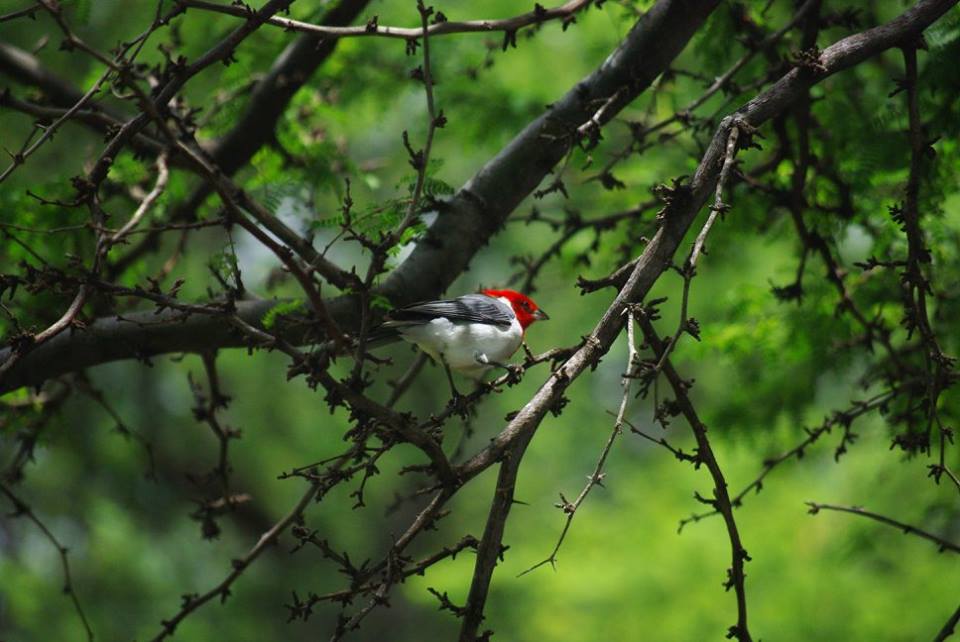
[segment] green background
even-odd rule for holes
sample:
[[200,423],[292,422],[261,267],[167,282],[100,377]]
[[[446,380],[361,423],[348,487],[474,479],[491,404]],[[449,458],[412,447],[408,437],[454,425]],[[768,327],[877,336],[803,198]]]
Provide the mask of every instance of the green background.
[[[157,480],[146,479],[147,458],[140,444],[117,433],[115,418],[87,396],[73,396],[46,429],[19,493],[69,549],[75,587],[99,640],[149,640],[176,611],[183,593],[204,592],[218,583],[267,526],[285,514],[305,489],[300,479],[277,479],[280,473],[342,452],[346,413],[330,414],[321,394],[286,378],[282,355],[221,352],[222,387],[233,400],[222,419],[244,433],[231,444],[232,487],[254,499],[220,521],[221,537],[205,541],[191,514],[198,494],[186,476],[213,468],[218,445],[206,426],[194,420],[188,373],[203,382],[199,357],[177,355],[97,367],[87,374],[126,425],[154,446]],[[580,492],[612,428],[627,352],[623,336],[598,367],[572,385],[564,414],[544,421],[525,458],[504,540],[510,546],[494,577],[484,623],[501,641],[719,640],[735,620],[735,597],[722,586],[731,555],[723,522],[716,517],[678,529],[679,520],[704,508],[692,495],[711,493],[710,476],[629,432],[614,445],[603,488],[594,489],[574,521],[555,566],[517,576],[550,553],[565,519],[553,503]],[[837,430],[773,472],[736,513],[745,548],[750,627],[756,637],[771,641],[932,639],[960,598],[960,560],[915,537],[858,517],[835,513],[807,514],[806,501],[861,505],[958,541],[960,526],[956,488],[927,479],[928,459],[890,450],[891,432],[878,412],[856,421],[857,442],[836,462]],[[858,332],[850,318],[836,313],[836,292],[822,279],[823,265],[811,256],[802,304],[777,302],[770,289],[793,279],[799,248],[788,214],[737,190],[732,210],[714,230],[691,291],[691,313],[702,325],[702,342],[684,337],[673,360],[683,376],[697,379],[692,395],[734,493],[761,473],[763,459],[796,445],[828,413],[881,390],[859,385],[875,355],[839,346]],[[400,195],[411,178],[399,131],[421,140],[426,127],[422,88],[406,76],[420,61],[405,56],[402,40],[345,39],[281,119],[278,136],[287,149],[312,161],[304,168],[284,168],[279,153],[265,148],[238,176],[254,195],[321,241],[332,236],[344,178],[350,176],[357,207],[372,209]],[[603,61],[646,3],[609,3],[585,13],[566,31],[551,23],[503,53],[498,35],[449,36],[433,40],[437,100],[450,122],[437,133],[434,178],[459,187],[548,104]],[[872,254],[906,250],[885,208],[901,195],[908,161],[903,95],[887,97],[902,64],[896,50],[815,87],[815,115],[830,138],[816,140],[817,152],[831,154],[857,189],[857,218],[817,220],[816,226],[834,239],[859,303],[898,326],[894,274],[868,279],[851,264]],[[316,640],[331,635],[337,610],[322,604],[307,622],[286,622],[290,596],[344,589],[347,580],[313,549],[290,554],[294,540],[286,537],[243,574],[226,604],[210,603],[179,626],[177,640]],[[955,10],[935,27],[930,52],[921,53],[922,103],[941,137],[934,176],[924,191],[925,224],[939,286],[956,291],[960,212],[956,104],[959,18]],[[82,631],[64,594],[58,554],[26,519],[0,521],[0,640],[82,640]],[[596,250],[590,230],[579,234],[544,268],[533,296],[552,318],[531,328],[526,339],[534,352],[572,344],[589,331],[613,297],[609,291],[580,297],[576,276],[599,277],[640,250],[623,225],[605,234]],[[564,177],[571,195],[525,202],[514,216],[526,216],[533,205],[554,218],[575,207],[587,218],[626,209],[650,198],[650,186],[693,171],[695,138],[660,144],[614,170],[627,189],[608,191],[586,177],[629,139],[624,122],[612,122],[588,169],[581,151]],[[396,495],[416,491],[418,478],[396,472],[419,458],[402,446],[382,461],[381,474],[369,479],[366,508],[353,510],[349,483],[307,510],[306,524],[356,561],[380,558],[414,513],[410,501],[385,516]],[[395,588],[389,609],[377,609],[353,640],[453,639],[459,625],[426,587],[464,603],[475,558],[468,551]],[[101,137],[71,124],[0,188],[4,218],[26,226],[49,227],[83,222],[84,212],[42,208],[23,192],[57,193],[103,147]],[[511,221],[449,290],[452,295],[507,283],[518,268],[509,258],[543,252],[556,236],[546,224]],[[234,65],[208,69],[186,87],[188,100],[204,106],[263,72],[294,34],[264,27],[239,48]],[[105,49],[149,23],[154,4],[143,0],[65,2],[81,35]],[[447,516],[412,548],[416,559],[483,529],[495,478],[491,469],[457,495]],[[54,71],[86,88],[102,71],[79,53],[56,52],[56,31],[44,18],[0,25],[0,38],[29,50],[47,32],[53,39],[39,55]],[[730,13],[719,9],[675,65],[709,76],[721,74],[743,51],[730,42]],[[468,453],[484,445],[547,377],[543,366],[483,404],[463,445]],[[210,264],[229,246],[220,229],[196,234],[172,278],[185,278],[182,299],[205,299]],[[681,76],[638,100],[623,117],[668,116],[698,96],[703,84]],[[259,296],[296,295],[294,284],[266,285],[273,259],[236,231],[234,240],[245,284]],[[191,11],[181,23],[182,53],[192,59],[238,24],[234,18]],[[441,410],[448,397],[442,370],[429,365],[399,405],[423,416]],[[523,9],[506,2],[435,2],[451,20],[508,16]],[[89,234],[25,235],[51,259],[89,250]],[[371,395],[382,400],[415,353],[402,345],[385,351],[395,363],[380,372]],[[652,295],[668,296],[660,333],[676,328],[681,278],[667,272]],[[413,2],[371,2],[381,24],[415,25],[418,18]],[[64,298],[48,294],[17,301],[39,324],[64,309]],[[28,116],[0,110],[1,143],[16,148],[31,124]],[[861,7],[867,24],[894,16],[904,3],[827,2],[830,8]],[[956,303],[943,303],[937,327],[948,353],[957,353]],[[152,175],[152,162],[123,155],[110,174],[121,182]],[[157,220],[194,185],[194,177],[176,171],[156,213]],[[210,138],[227,131],[245,102],[229,100],[201,132]],[[157,270],[173,246],[168,243],[121,278],[131,286]],[[660,435],[649,400],[634,400],[627,418],[649,434]],[[787,20],[793,4],[777,1],[765,16],[750,8],[757,22],[775,30]],[[15,430],[30,418],[17,415],[0,427],[2,462],[13,456]],[[698,114],[724,113],[753,94],[714,97]],[[692,450],[690,429],[677,417],[664,435],[676,446]],[[14,271],[24,252],[6,239],[0,261],[3,272]],[[446,424],[448,453],[460,445],[466,428],[459,419]],[[292,16],[315,19],[323,3],[295,2]],[[341,264],[365,260],[347,244],[332,253]],[[851,32],[835,26],[821,33],[821,47]],[[744,168],[763,161],[763,151],[743,152]],[[142,59],[156,63],[161,31]],[[759,58],[742,73],[748,80],[765,67]],[[946,392],[944,413],[956,408],[955,392]],[[795,33],[780,52],[797,47]],[[789,185],[789,162],[780,176]]]

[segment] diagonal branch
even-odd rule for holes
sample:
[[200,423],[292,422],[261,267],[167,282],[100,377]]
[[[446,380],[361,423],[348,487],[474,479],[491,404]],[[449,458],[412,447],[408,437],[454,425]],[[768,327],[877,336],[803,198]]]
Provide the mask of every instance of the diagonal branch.
[[[881,409],[904,392],[907,386],[890,388],[863,401],[854,401],[848,409],[841,411],[835,411],[824,419],[820,425],[814,428],[803,428],[806,435],[798,444],[779,454],[768,458],[763,461],[761,470],[753,480],[747,484],[732,498],[731,502],[734,508],[740,508],[749,492],[759,493],[762,489],[767,476],[780,465],[792,459],[802,459],[809,448],[836,427],[841,425],[846,435],[854,421],[874,410]],[[682,531],[686,525],[719,514],[716,510],[701,512],[680,520],[678,532]],[[841,448],[845,448],[843,437],[834,455],[835,459],[839,459]]]
[[503,458],[500,468],[483,536],[477,549],[477,558],[466,605],[463,610],[463,620],[459,636],[459,642],[474,642],[477,638],[478,629],[483,619],[483,612],[493,572],[503,552],[502,538],[510,510],[514,502],[514,493],[521,460],[529,442],[529,439],[517,441]]
[[730,128],[737,122],[756,127],[788,108],[798,96],[812,85],[916,36],[956,4],[959,0],[921,0],[894,20],[843,39],[821,52],[818,70],[795,68],[723,121],[715,133],[690,183],[675,190],[663,212],[664,224],[643,252],[613,303],[604,314],[582,347],[560,367],[499,435],[486,447],[459,467],[462,475],[473,476],[499,458],[513,442],[535,431],[548,410],[556,405],[571,382],[606,353],[621,330],[623,319],[620,313],[626,305],[643,300],[658,277],[672,265],[673,256],[719,178]]
[[707,436],[707,428],[698,415],[687,393],[691,383],[680,377],[669,359],[664,360],[662,355],[666,353],[667,345],[658,336],[649,317],[642,315],[638,319],[643,333],[672,389],[677,405],[691,427],[697,443],[696,460],[706,465],[714,484],[714,496],[710,498],[698,498],[718,511],[723,517],[730,542],[732,561],[725,587],[735,589],[738,614],[736,625],[730,627],[728,637],[735,637],[741,642],[748,642],[752,640],[748,629],[744,563],[751,559],[743,546],[733,512],[733,507],[725,478]]
[[[676,57],[720,0],[660,0],[640,19],[609,59],[531,123],[477,173],[446,205],[444,216],[438,217],[408,258],[387,277],[376,293],[400,304],[437,297],[465,270],[473,256],[497,233],[516,206],[531,193],[577,141],[571,132],[594,114],[594,101],[604,101],[626,85],[629,89],[606,114],[610,117],[647,87]],[[160,324],[131,328],[123,321],[104,318],[90,326],[96,330],[59,337],[26,356],[0,381],[0,392],[37,384],[57,374],[105,362],[172,351],[196,351],[198,332],[209,340],[200,350],[240,345],[238,338],[229,331],[227,317],[166,317],[162,314],[150,317],[152,321],[176,320],[176,325]],[[247,24],[182,71],[159,92],[156,103],[169,100],[195,73],[220,59],[273,12],[281,10],[283,2],[273,0]],[[104,151],[89,175],[92,183],[100,182],[117,151],[151,119],[143,114],[125,125]],[[341,297],[328,302],[327,308],[339,327],[357,327],[360,318],[358,297]],[[251,304],[244,312],[264,312],[263,304]],[[125,342],[113,342],[107,337],[123,333]],[[0,350],[0,360],[5,360],[10,348]]]
[[93,642],[94,634],[88,619],[81,605],[73,583],[68,556],[68,548],[61,543],[43,521],[40,520],[30,507],[11,491],[5,483],[0,482],[0,491],[13,504],[14,510],[12,517],[23,516],[33,523],[43,534],[46,539],[56,548],[59,556],[64,578],[63,593],[69,595],[78,617],[81,621],[88,641]]
[[943,626],[934,639],[934,642],[941,642],[952,636],[958,624],[960,624],[960,607],[958,607]]
[[622,433],[624,425],[630,425],[625,419],[633,381],[636,377],[638,364],[634,328],[633,309],[627,308],[624,313],[630,315],[627,322],[627,364],[622,380],[623,391],[618,410],[615,416],[613,428],[602,450],[598,461],[583,488],[573,502],[568,502],[561,492],[561,503],[556,505],[566,514],[566,520],[556,543],[548,557],[520,573],[521,576],[549,563],[554,568],[557,556],[578,510],[594,487],[603,485],[604,467],[617,437]]
[[940,552],[949,551],[955,553],[960,553],[960,545],[954,543],[911,525],[899,521],[874,512],[869,511],[857,506],[850,507],[812,502],[807,502],[810,514],[815,515],[822,510],[829,510],[863,516],[903,531],[904,534],[912,534],[932,542],[937,545]]
[[[202,595],[190,594],[183,596],[183,605],[174,616],[161,622],[163,630],[150,641],[159,642],[173,635],[180,622],[196,610],[213,599],[219,597],[223,600],[229,595],[231,586],[241,577],[244,572],[268,547],[272,546],[283,532],[292,524],[301,518],[304,511],[312,499],[327,489],[319,482],[313,482],[288,514],[275,523],[242,558],[233,561],[233,568],[223,581]],[[347,462],[348,455],[344,455],[334,466],[338,468]]]
[[[516,137],[463,187],[449,204],[449,211],[434,223],[412,253],[387,279],[378,292],[398,304],[429,298],[443,292],[525,196],[529,194],[566,151],[564,141],[545,142],[542,136],[556,122],[583,122],[592,115],[579,96],[612,95],[618,83],[632,83],[637,93],[665,68],[716,3],[703,1],[694,7],[671,0],[660,0],[637,24],[617,51],[595,72]],[[562,375],[552,378],[533,400],[537,412],[522,414],[484,451],[465,465],[472,471],[494,462],[523,425],[534,430],[547,407],[559,398],[571,375],[575,376],[604,353],[623,324],[618,312],[626,302],[640,300],[665,269],[716,182],[732,117],[719,127],[691,182],[667,211],[665,223],[637,262],[618,299],[618,309],[604,316],[593,335],[596,339],[572,357]],[[125,322],[106,318],[92,325],[107,333],[87,332],[59,336],[27,355],[0,382],[0,392],[37,384],[54,375],[114,360],[173,351],[198,351],[197,332],[205,335],[209,343],[200,344],[199,350],[242,344],[227,331],[225,318],[192,317],[175,324],[128,327]],[[957,0],[922,0],[888,23],[848,37],[821,52],[819,70],[795,68],[736,112],[735,117],[755,127],[783,111],[809,87],[880,52],[912,39],[957,4]],[[354,327],[359,317],[354,297],[331,300],[326,308],[341,327]],[[244,312],[265,311],[270,303],[252,303]],[[105,337],[123,333],[124,343],[112,343]],[[149,316],[152,321],[164,321],[163,315]],[[9,348],[0,351],[0,360],[9,353]]]

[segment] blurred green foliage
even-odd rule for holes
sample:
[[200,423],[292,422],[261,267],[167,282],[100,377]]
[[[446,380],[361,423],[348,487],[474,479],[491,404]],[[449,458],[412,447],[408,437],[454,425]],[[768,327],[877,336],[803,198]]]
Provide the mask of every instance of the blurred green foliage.
[[[349,421],[300,380],[287,382],[283,357],[237,350],[219,355],[223,391],[233,399],[223,419],[243,433],[231,446],[232,487],[253,499],[220,520],[221,536],[205,541],[192,514],[198,494],[187,477],[214,468],[218,443],[196,419],[187,373],[202,381],[200,358],[178,355],[98,367],[87,374],[124,425],[88,394],[69,398],[46,429],[18,492],[69,549],[74,584],[99,640],[148,640],[178,608],[181,594],[208,591],[302,492],[302,482],[278,474],[340,453]],[[736,600],[722,587],[731,554],[721,519],[710,518],[677,531],[679,520],[703,509],[692,493],[710,494],[710,477],[635,435],[625,434],[615,448],[604,481],[579,512],[555,566],[517,575],[549,554],[564,522],[553,502],[579,493],[611,429],[627,353],[622,338],[596,371],[574,384],[565,413],[546,420],[527,454],[505,540],[510,547],[496,573],[484,625],[508,641],[718,640],[734,620]],[[956,489],[927,480],[926,459],[893,452],[884,418],[875,413],[855,422],[856,443],[836,462],[837,432],[774,471],[736,514],[748,552],[747,584],[751,629],[766,641],[930,639],[958,604],[960,562],[930,544],[870,521],[842,514],[807,515],[805,500],[864,506],[958,541],[960,534]],[[793,280],[799,258],[797,236],[783,208],[762,196],[736,193],[732,212],[714,230],[691,291],[691,313],[702,325],[702,341],[681,340],[675,360],[682,375],[696,379],[693,395],[734,493],[761,473],[763,459],[792,447],[829,412],[879,390],[858,385],[874,356],[849,344],[860,329],[837,309],[837,292],[821,277],[824,265],[811,256],[802,302],[779,302],[770,289]],[[422,141],[426,124],[422,87],[408,78],[418,59],[405,56],[403,41],[347,38],[288,107],[276,134],[285,153],[309,162],[289,164],[275,148],[264,148],[237,177],[258,200],[324,245],[335,235],[347,177],[358,214],[373,229],[395,225],[411,179],[400,131]],[[433,43],[437,100],[450,124],[438,132],[428,193],[440,199],[469,178],[533,117],[604,60],[648,2],[623,1],[587,11],[568,30],[549,23],[504,52],[497,34],[437,38]],[[813,154],[832,158],[855,190],[855,217],[809,217],[810,226],[835,241],[858,303],[897,327],[896,274],[864,274],[852,266],[868,256],[906,255],[905,237],[885,212],[901,198],[909,157],[903,96],[888,96],[902,70],[893,50],[815,88]],[[957,94],[960,83],[960,17],[955,10],[936,26],[922,59],[921,110],[937,134],[935,171],[922,190],[925,229],[942,298],[936,311],[947,353],[957,354],[960,212]],[[287,537],[246,572],[225,604],[208,604],[178,627],[176,640],[313,640],[330,635],[337,609],[323,604],[308,622],[285,622],[292,590],[300,596],[342,589],[347,581],[313,550],[289,554],[293,542]],[[667,117],[703,92],[700,80],[675,75],[646,94],[609,126],[592,158],[575,153],[566,176],[571,198],[555,194],[520,207],[555,215],[574,208],[587,217],[629,208],[649,198],[651,186],[691,172],[697,146],[713,128],[654,146],[614,170],[627,189],[609,191],[585,179],[630,140],[627,119]],[[62,587],[58,554],[28,520],[0,521],[0,640],[81,640],[82,632]],[[605,233],[597,250],[590,231],[580,232],[540,274],[535,298],[553,319],[529,331],[533,351],[573,344],[589,332],[612,295],[578,296],[576,276],[599,277],[639,251],[635,236],[625,226]],[[416,478],[396,475],[417,453],[400,447],[366,486],[367,506],[357,510],[343,487],[307,511],[306,524],[356,560],[381,557],[414,512],[410,501],[387,513],[395,499],[417,489]],[[43,206],[24,190],[52,199],[71,196],[70,178],[103,148],[101,137],[72,123],[0,188],[3,219],[29,229],[83,226],[85,211]],[[452,639],[459,624],[426,589],[431,586],[463,604],[473,566],[473,554],[465,553],[405,582],[353,637],[360,640]],[[184,278],[183,300],[207,300],[211,269],[240,272],[247,288],[262,296],[296,296],[295,284],[272,278],[273,259],[238,232],[229,240],[216,228],[195,233],[171,278]],[[231,65],[208,70],[187,85],[187,101],[213,111],[200,133],[209,139],[228,132],[244,107],[244,86],[265,72],[293,34],[265,27],[243,43]],[[516,269],[510,257],[544,252],[555,237],[542,222],[510,222],[450,291],[505,284]],[[154,5],[142,0],[64,1],[81,36],[105,48],[145,27]],[[470,424],[449,422],[448,452],[483,446],[547,376],[542,368],[487,401]],[[90,253],[91,236],[78,228],[48,235],[10,230],[1,241],[0,271],[39,261],[25,245],[59,265]],[[490,470],[456,497],[450,514],[416,546],[415,558],[482,530],[495,478]],[[30,50],[48,33],[53,40],[38,54],[47,66],[85,87],[102,71],[82,54],[57,52],[55,30],[43,17],[0,26],[0,38]],[[730,11],[719,10],[675,65],[709,77],[722,73],[739,55]],[[171,29],[178,51],[192,60],[236,25],[236,18],[191,11]],[[399,405],[424,416],[447,402],[442,370],[430,366]],[[16,313],[39,329],[58,317],[72,293],[51,291],[16,297]],[[450,20],[512,15],[515,2],[436,2]],[[150,184],[153,164],[124,151],[110,172],[118,184]],[[130,286],[157,272],[177,242],[172,235],[119,279]],[[416,25],[414,2],[374,2],[368,12],[385,24]],[[681,279],[668,272],[651,296],[665,296],[663,334],[676,327]],[[398,346],[369,394],[383,399],[414,353]],[[905,4],[850,1],[825,2],[831,9],[858,8],[867,24],[892,17]],[[0,423],[0,464],[13,457],[16,432],[33,418],[28,410]],[[14,149],[30,129],[29,117],[0,110],[3,145]],[[775,29],[789,18],[794,2],[746,8],[756,23]],[[188,195],[196,179],[176,171],[154,218]],[[747,91],[711,98],[700,113],[722,115],[753,95]],[[657,435],[650,402],[637,400],[627,416],[636,426]],[[688,427],[678,417],[666,434],[673,445],[692,450]],[[812,202],[835,202],[836,187],[818,180],[807,195]],[[328,256],[344,265],[364,261],[355,247],[340,244]],[[313,20],[328,3],[294,2],[291,16]],[[851,32],[835,25],[821,33],[821,47]],[[147,65],[162,60],[155,41],[141,55]],[[742,73],[746,79],[762,73],[766,63],[758,59]],[[742,154],[745,168],[764,160],[762,151]],[[792,167],[785,162],[776,179],[789,188]],[[218,203],[209,198],[200,217],[214,217]],[[264,322],[296,310],[279,304]],[[0,316],[0,333],[15,331],[8,317]],[[957,400],[947,394],[944,412],[956,412]],[[141,439],[153,446],[153,469]]]

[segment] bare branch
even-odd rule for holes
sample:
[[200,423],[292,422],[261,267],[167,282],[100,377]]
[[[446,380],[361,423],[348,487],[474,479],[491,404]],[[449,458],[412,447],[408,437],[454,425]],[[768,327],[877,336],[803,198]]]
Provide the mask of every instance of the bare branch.
[[24,516],[36,526],[57,551],[62,568],[64,585],[63,592],[69,596],[79,619],[83,625],[88,642],[94,642],[94,633],[81,605],[72,580],[68,556],[68,550],[49,529],[44,522],[39,519],[29,506],[13,493],[5,483],[0,482],[0,491],[12,502],[14,509],[13,517]]
[[810,514],[816,515],[822,510],[829,510],[863,516],[901,530],[906,534],[912,534],[936,544],[941,552],[948,551],[955,553],[960,553],[960,544],[954,543],[923,530],[877,513],[872,512],[856,506],[850,507],[812,502],[807,502]]
[[[674,393],[675,400],[694,433],[697,445],[697,461],[706,465],[714,484],[713,497],[705,498],[697,497],[700,501],[709,504],[723,516],[730,543],[732,559],[725,588],[734,588],[737,599],[737,623],[729,628],[728,637],[735,637],[741,642],[748,642],[752,640],[748,627],[744,564],[751,559],[742,543],[735,519],[726,481],[707,436],[707,427],[700,419],[687,393],[690,383],[681,379],[668,358],[663,364],[663,372]],[[660,340],[648,316],[643,315],[637,317],[646,340],[653,351],[658,363],[667,346]]]
[[553,549],[548,557],[519,574],[524,575],[548,563],[555,568],[557,556],[578,509],[594,487],[602,484],[605,475],[603,471],[605,464],[616,438],[623,432],[623,426],[627,423],[625,417],[632,385],[639,365],[634,334],[634,308],[626,308],[623,313],[629,316],[627,323],[627,356],[625,373],[622,379],[623,392],[612,430],[603,448],[599,459],[587,483],[573,502],[568,502],[561,493],[561,503],[556,505],[566,514],[566,519],[560,535]]
[[[512,18],[497,20],[473,20],[460,22],[439,20],[426,27],[406,28],[381,25],[374,19],[363,26],[353,27],[342,27],[318,25],[287,18],[274,17],[269,20],[269,24],[280,27],[288,31],[298,31],[323,37],[328,40],[350,37],[384,37],[408,40],[431,36],[436,36],[459,33],[483,33],[504,32],[513,33],[523,28],[553,20],[560,19],[566,23],[574,14],[590,5],[593,0],[571,0],[563,5],[549,9],[541,7],[532,11]],[[248,14],[243,7],[233,5],[224,5],[202,0],[177,0],[181,6],[243,17]]]

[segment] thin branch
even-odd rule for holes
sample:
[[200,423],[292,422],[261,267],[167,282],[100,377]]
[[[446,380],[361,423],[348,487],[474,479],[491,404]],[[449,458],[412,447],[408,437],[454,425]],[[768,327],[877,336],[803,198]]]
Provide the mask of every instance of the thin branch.
[[935,424],[939,429],[939,463],[930,469],[935,480],[938,484],[945,472],[960,492],[960,480],[946,464],[947,443],[952,441],[952,433],[943,424],[939,415],[939,399],[942,392],[951,382],[955,360],[945,354],[931,325],[927,308],[927,296],[934,293],[928,274],[931,269],[932,257],[926,245],[920,222],[921,217],[919,200],[922,175],[927,165],[926,157],[930,144],[925,135],[919,109],[917,56],[915,43],[909,43],[903,50],[906,74],[905,81],[908,105],[909,137],[911,154],[905,201],[898,217],[894,208],[894,216],[906,234],[908,245],[907,265],[901,276],[902,285],[906,291],[911,309],[906,309],[904,323],[909,333],[918,330],[925,348],[927,421],[926,436],[928,440]]
[[880,514],[865,510],[857,506],[843,506],[810,502],[806,502],[809,507],[809,513],[815,515],[822,510],[829,510],[863,516],[903,531],[904,534],[912,534],[932,542],[938,546],[940,552],[949,551],[955,553],[960,553],[960,544],[954,543],[911,525],[899,521]]
[[407,391],[421,371],[428,359],[426,353],[419,352],[405,373],[396,382],[390,381],[392,391],[388,400],[385,404],[387,408],[393,408],[406,391]]
[[[883,408],[909,388],[909,384],[885,391],[863,401],[854,401],[851,408],[841,411],[835,411],[824,419],[822,423],[815,428],[803,428],[807,436],[793,447],[777,455],[764,460],[761,472],[739,492],[732,498],[731,502],[734,508],[739,508],[749,493],[754,491],[758,493],[762,490],[765,479],[773,470],[785,462],[795,458],[799,460],[805,456],[808,449],[825,435],[830,433],[837,425],[844,427],[846,437],[853,422],[857,419],[874,410]],[[678,533],[687,525],[718,514],[716,509],[700,513],[696,513],[679,521]],[[846,448],[844,441],[834,454],[836,459]]]
[[[407,28],[379,25],[375,17],[364,26],[350,27],[342,27],[319,25],[282,17],[273,17],[267,21],[271,25],[280,27],[287,31],[298,31],[321,36],[327,39],[337,39],[347,37],[383,37],[409,40],[430,36],[435,36],[459,33],[488,33],[499,32],[514,33],[520,29],[552,20],[560,19],[566,23],[575,13],[590,5],[593,0],[572,0],[560,6],[547,9],[539,6],[533,11],[510,18],[498,20],[475,20],[459,22],[443,20],[437,20],[432,25],[413,28]],[[203,0],[176,0],[182,6],[241,17],[248,17],[249,11],[242,6],[217,4]]]
[[94,633],[81,605],[73,583],[68,556],[68,548],[62,544],[43,522],[39,519],[29,506],[10,490],[6,484],[0,481],[0,491],[12,502],[14,509],[13,517],[24,516],[35,525],[58,552],[62,569],[64,585],[62,591],[70,597],[78,617],[81,621],[88,641],[93,642],[94,638]]
[[63,124],[69,120],[79,111],[97,94],[113,72],[111,69],[107,69],[100,76],[74,105],[68,109],[52,123],[42,127],[42,135],[31,144],[26,144],[17,152],[13,153],[8,151],[11,157],[11,163],[0,175],[0,184],[8,177],[47,141],[52,137]]
[[960,607],[958,607],[943,626],[934,639],[934,642],[942,642],[952,636],[960,620]]
[[136,210],[129,220],[114,234],[109,239],[109,244],[117,244],[135,228],[165,190],[169,177],[169,172],[167,161],[166,154],[162,153],[157,158],[156,162],[157,170],[157,177],[156,182],[152,190],[144,197]]
[[[161,622],[163,629],[158,635],[152,638],[152,642],[159,642],[172,635],[180,622],[196,610],[216,597],[225,600],[230,592],[230,588],[251,564],[269,547],[273,545],[279,536],[292,524],[300,519],[306,507],[321,490],[321,483],[313,482],[301,497],[290,512],[276,523],[261,536],[259,540],[244,557],[234,560],[233,569],[222,582],[202,595],[192,594],[185,595],[180,610],[172,617]],[[347,460],[345,455],[336,465],[343,465]]]
[[41,7],[41,3],[36,2],[22,9],[13,11],[9,13],[0,16],[0,23],[1,23],[16,19],[21,17],[28,16],[32,19],[35,19],[35,15]]
[[561,503],[556,505],[566,514],[566,519],[560,535],[551,553],[544,559],[519,574],[521,576],[547,564],[555,568],[557,556],[577,512],[583,502],[594,487],[602,484],[605,474],[603,470],[607,459],[615,441],[622,432],[626,423],[625,416],[628,405],[632,383],[636,378],[638,365],[634,328],[633,307],[624,308],[624,314],[628,315],[627,324],[627,357],[625,373],[621,383],[623,392],[612,430],[602,450],[596,465],[586,484],[573,502],[568,502],[561,492]]
[[[710,505],[723,516],[731,548],[732,561],[725,587],[734,589],[737,600],[737,623],[728,630],[728,637],[735,637],[741,642],[748,642],[752,640],[748,627],[744,564],[751,559],[742,544],[725,478],[707,436],[707,427],[702,422],[692,404],[687,393],[691,384],[680,377],[669,360],[664,361],[663,371],[674,393],[676,403],[689,424],[697,442],[697,461],[706,465],[714,484],[713,497],[709,498],[697,496],[698,500]],[[646,314],[637,316],[647,343],[658,360],[666,348]]]

